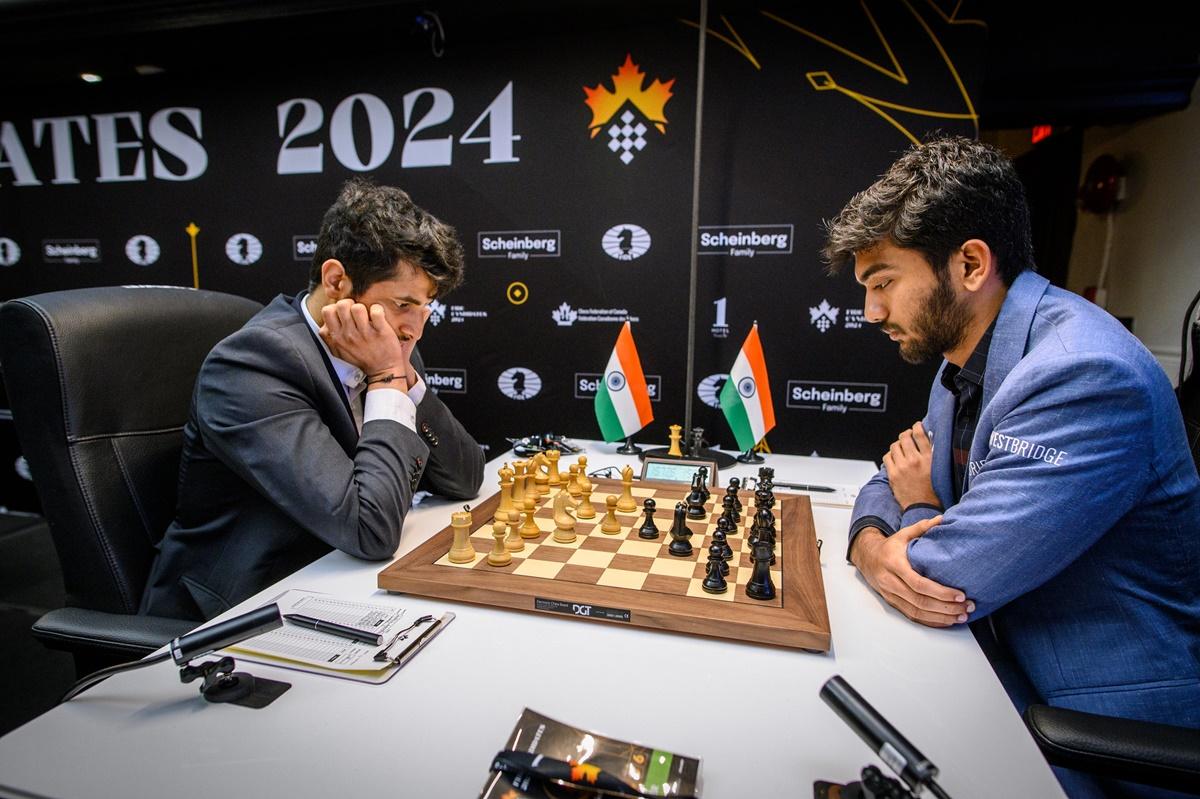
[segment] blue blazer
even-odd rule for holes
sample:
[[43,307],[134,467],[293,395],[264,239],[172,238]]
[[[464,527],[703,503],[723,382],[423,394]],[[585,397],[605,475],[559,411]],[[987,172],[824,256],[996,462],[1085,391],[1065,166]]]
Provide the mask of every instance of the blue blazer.
[[[953,504],[951,452],[954,396],[934,379],[924,424],[933,437],[932,482],[945,510],[942,523],[908,545],[908,557],[916,571],[942,584],[960,589],[977,604],[971,621],[990,616],[991,631],[1019,667],[1037,695],[1022,698],[1092,712],[1200,728],[1200,479],[1186,442],[1180,411],[1167,377],[1152,355],[1107,312],[1027,271],[1015,278],[999,314],[988,354],[980,416],[970,451],[966,489]],[[887,534],[937,513],[920,507],[901,514],[882,469],[863,489],[853,510],[852,535],[867,517],[875,517]]]

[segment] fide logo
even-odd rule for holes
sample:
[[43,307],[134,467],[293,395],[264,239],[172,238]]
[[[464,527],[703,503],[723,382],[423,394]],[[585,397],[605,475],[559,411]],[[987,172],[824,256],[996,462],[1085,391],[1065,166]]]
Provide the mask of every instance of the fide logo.
[[20,247],[12,240],[8,238],[0,237],[0,266],[8,267],[14,265],[19,261],[21,254]]
[[155,239],[146,235],[138,234],[128,240],[125,246],[125,253],[129,260],[138,266],[148,266],[153,264],[160,258],[161,250]]
[[446,311],[446,306],[437,299],[433,299],[428,305],[430,313],[428,322],[436,327],[444,319]]
[[521,401],[531,399],[539,393],[542,387],[541,377],[535,372],[526,368],[514,367],[508,369],[501,373],[498,379],[498,386],[503,395],[511,399]]
[[643,256],[651,247],[651,235],[643,228],[634,224],[619,224],[606,231],[602,238],[602,247],[605,253],[615,259],[623,261],[630,261]]
[[836,324],[840,308],[831,306],[825,298],[818,306],[812,306],[809,308],[811,319],[811,323],[823,334],[832,326]]
[[226,256],[234,263],[245,266],[254,264],[261,258],[263,251],[263,246],[260,240],[252,234],[246,233],[236,233],[227,240],[225,247]]
[[645,86],[646,75],[632,60],[631,54],[627,54],[626,60],[611,77],[613,90],[609,90],[602,82],[594,87],[584,86],[585,104],[593,114],[588,126],[591,138],[595,139],[605,125],[608,138],[607,149],[614,154],[627,166],[633,161],[637,152],[641,152],[648,144],[645,134],[649,131],[648,122],[665,136],[667,121],[664,108],[673,95],[671,88],[675,81],[674,77],[665,83],[656,78],[649,86]]
[[[697,388],[697,394],[700,400],[712,408],[720,409],[720,395],[729,375],[724,373],[710,375],[701,380]],[[750,382],[750,393],[743,396],[753,396],[754,387],[752,379],[748,378]],[[738,390],[741,391],[741,385]]]

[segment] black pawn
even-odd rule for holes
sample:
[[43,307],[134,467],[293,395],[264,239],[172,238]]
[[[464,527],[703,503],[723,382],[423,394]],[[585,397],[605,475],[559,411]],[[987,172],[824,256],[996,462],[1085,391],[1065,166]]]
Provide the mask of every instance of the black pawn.
[[774,599],[776,595],[776,590],[770,576],[770,565],[773,555],[770,545],[763,541],[759,541],[753,548],[753,570],[749,581],[746,587],[746,595],[753,599],[764,601]]
[[706,592],[714,594],[718,594],[726,592],[728,588],[728,584],[722,571],[722,566],[725,565],[723,560],[710,557],[707,566],[707,573],[702,585],[702,589]]
[[693,548],[688,540],[692,534],[686,523],[687,508],[683,502],[677,502],[674,513],[674,522],[669,534],[673,540],[669,546],[668,550],[671,555],[682,557],[690,556],[693,552]]
[[726,561],[732,560],[733,556],[732,549],[728,543],[728,535],[733,532],[733,528],[724,517],[718,519],[717,527],[713,535],[713,541],[720,544],[722,548],[721,557]]
[[722,574],[727,576],[729,572],[729,566],[723,556],[723,550],[721,545],[715,539],[709,548],[709,561],[716,559],[720,561]]
[[643,506],[645,515],[644,520],[638,532],[639,537],[646,539],[659,539],[660,533],[653,520],[653,517],[656,510],[656,502],[652,499],[648,498],[644,500]]
[[727,493],[722,502],[723,510],[722,516],[727,518],[732,526],[736,527],[740,521],[740,516],[735,505],[737,498]]
[[708,474],[708,467],[702,465],[699,469],[699,485],[703,495],[704,502],[707,503],[711,497],[711,493],[708,488],[709,475]]
[[735,510],[736,510],[740,513],[743,507],[737,495],[741,485],[739,478],[731,478],[727,488],[727,494],[732,495],[734,499]]

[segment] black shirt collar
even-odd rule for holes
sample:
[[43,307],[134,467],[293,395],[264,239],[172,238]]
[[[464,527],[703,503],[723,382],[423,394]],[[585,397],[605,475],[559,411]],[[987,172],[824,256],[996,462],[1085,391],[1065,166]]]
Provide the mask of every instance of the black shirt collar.
[[981,338],[970,356],[962,367],[947,362],[941,376],[941,381],[944,387],[957,396],[970,385],[977,387],[982,387],[990,343],[996,323],[995,318]]

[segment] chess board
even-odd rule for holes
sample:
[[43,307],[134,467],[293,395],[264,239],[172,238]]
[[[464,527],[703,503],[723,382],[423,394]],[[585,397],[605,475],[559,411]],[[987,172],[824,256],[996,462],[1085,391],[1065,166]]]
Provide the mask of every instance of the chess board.
[[[639,481],[631,488],[639,510],[616,514],[622,528],[616,533],[602,533],[606,494],[621,495],[620,481],[593,478],[595,519],[576,519],[576,540],[566,544],[555,542],[552,499],[557,487],[540,500],[534,517],[540,535],[524,540],[524,550],[513,552],[509,565],[489,566],[486,555],[493,547],[492,520],[501,500],[498,493],[472,508],[471,541],[477,553],[472,562],[452,563],[448,556],[454,535],[450,525],[378,574],[378,586],[389,591],[665,630],[818,651],[830,649],[830,630],[810,504],[807,496],[777,493],[774,511],[777,521],[776,563],[770,567],[777,597],[767,601],[751,599],[744,591],[753,569],[747,539],[753,514],[753,494],[744,490],[738,494],[743,506],[741,523],[727,541],[733,552],[725,594],[709,594],[701,586],[724,490],[713,490],[703,519],[688,520],[693,551],[689,557],[668,554],[675,504],[685,498],[689,487],[676,483]],[[645,540],[637,534],[643,518],[641,507],[645,498],[654,498],[659,539]]]

